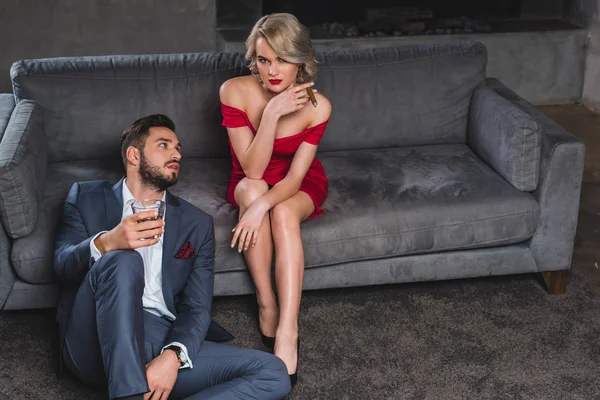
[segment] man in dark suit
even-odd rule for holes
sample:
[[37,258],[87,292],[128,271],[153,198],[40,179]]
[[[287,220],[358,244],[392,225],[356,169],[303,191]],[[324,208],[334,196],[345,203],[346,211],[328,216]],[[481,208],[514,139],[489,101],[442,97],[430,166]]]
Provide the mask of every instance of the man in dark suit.
[[[211,322],[210,316],[213,290],[213,274],[215,243],[212,217],[182,199],[170,194],[166,189],[177,182],[182,153],[173,122],[166,116],[158,114],[139,119],[122,133],[121,148],[127,176],[118,182],[99,181],[74,183],[65,202],[55,250],[54,271],[61,285],[61,295],[57,312],[61,345],[61,357],[68,369],[83,382],[95,387],[108,387],[110,399],[122,398],[164,400],[169,399],[280,399],[290,391],[290,383],[286,367],[280,359],[263,351],[239,348],[209,341],[212,336],[219,337],[219,326]],[[167,204],[164,219],[157,218],[157,211],[132,212],[131,202],[145,199],[161,199]]]

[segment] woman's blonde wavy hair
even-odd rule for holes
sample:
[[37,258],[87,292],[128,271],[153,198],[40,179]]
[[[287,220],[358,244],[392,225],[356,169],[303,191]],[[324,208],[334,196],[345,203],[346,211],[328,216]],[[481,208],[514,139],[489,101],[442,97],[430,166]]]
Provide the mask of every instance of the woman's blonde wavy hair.
[[317,62],[314,56],[314,52],[311,41],[308,28],[299,22],[299,21],[294,15],[287,13],[275,13],[261,17],[256,23],[246,41],[246,52],[245,57],[250,63],[248,66],[253,75],[257,75],[257,65],[256,42],[259,37],[263,37],[272,48],[277,55],[285,61],[300,65],[300,69],[295,82],[300,83],[314,81],[317,69]]

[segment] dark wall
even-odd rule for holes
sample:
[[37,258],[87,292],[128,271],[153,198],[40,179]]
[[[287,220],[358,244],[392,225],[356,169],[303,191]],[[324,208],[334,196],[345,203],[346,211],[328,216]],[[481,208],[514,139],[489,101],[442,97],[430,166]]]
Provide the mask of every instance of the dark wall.
[[[600,13],[600,0],[579,0],[586,8],[583,13],[585,21],[590,28],[589,41],[587,45],[587,54],[584,78],[584,84],[582,96],[582,100],[587,106],[600,112]],[[591,10],[592,12],[592,18],[585,18]]]
[[124,54],[167,53],[210,51],[216,50],[216,15],[215,0],[0,0],[0,93],[11,92],[9,71],[13,62],[20,59],[66,56]]
[[396,7],[417,7],[429,9],[433,12],[433,17],[440,18],[466,16],[473,18],[487,16],[503,18],[514,18],[519,16],[521,0],[490,0],[486,1],[476,0],[372,0],[356,2],[349,6],[340,6],[340,2],[336,0],[305,0],[301,2],[293,0],[263,0],[263,13],[286,12],[294,14],[307,26],[319,26],[325,22],[356,23],[366,20],[368,9]]
[[566,0],[563,2],[565,18],[570,21],[583,26],[590,27],[597,13],[598,4],[598,0]]
[[[234,11],[242,10],[245,25],[251,26],[261,14],[261,7],[269,7],[274,4],[280,7],[292,7],[291,0],[280,0],[275,3],[268,3],[272,0],[0,0],[0,93],[11,92],[9,72],[11,64],[16,60],[28,58],[116,54],[164,53],[211,51],[216,50],[216,2],[222,2],[221,19],[231,25],[239,26],[240,21],[230,18]],[[562,0],[564,15],[567,19],[590,28],[584,95],[588,102],[600,106],[600,18],[597,13],[600,5],[600,0]],[[545,10],[552,16],[555,12],[548,0],[520,0],[521,13]],[[502,5],[515,4],[514,0],[492,0],[493,4]],[[302,9],[320,13],[319,7],[307,7],[304,1]],[[328,0],[319,0],[322,9]],[[372,0],[372,4],[383,4],[376,0]]]

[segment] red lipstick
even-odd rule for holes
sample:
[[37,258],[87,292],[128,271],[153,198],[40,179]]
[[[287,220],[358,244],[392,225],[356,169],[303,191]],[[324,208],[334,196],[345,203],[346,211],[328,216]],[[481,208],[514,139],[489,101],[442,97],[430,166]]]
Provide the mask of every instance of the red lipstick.
[[279,85],[282,81],[283,80],[277,79],[269,79],[269,83],[271,83],[273,85]]

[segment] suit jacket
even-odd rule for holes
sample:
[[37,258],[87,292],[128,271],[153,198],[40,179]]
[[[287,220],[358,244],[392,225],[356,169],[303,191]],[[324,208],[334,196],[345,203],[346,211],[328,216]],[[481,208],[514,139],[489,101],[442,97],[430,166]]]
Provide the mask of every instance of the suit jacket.
[[[162,265],[162,290],[167,307],[176,317],[165,343],[180,342],[186,346],[189,357],[193,360],[205,338],[212,336],[226,340],[223,336],[230,335],[219,326],[211,322],[210,316],[213,292],[213,276],[215,245],[214,229],[212,217],[186,201],[167,192]],[[123,207],[122,190],[123,178],[119,182],[101,181],[74,183],[65,201],[63,215],[59,228],[55,250],[54,271],[61,286],[61,293],[57,309],[60,339],[63,343],[74,300],[79,287],[93,263],[90,254],[90,241],[98,232],[111,230],[121,222]],[[177,259],[176,255],[188,240],[196,252],[195,258]],[[209,332],[209,326],[214,330]]]

